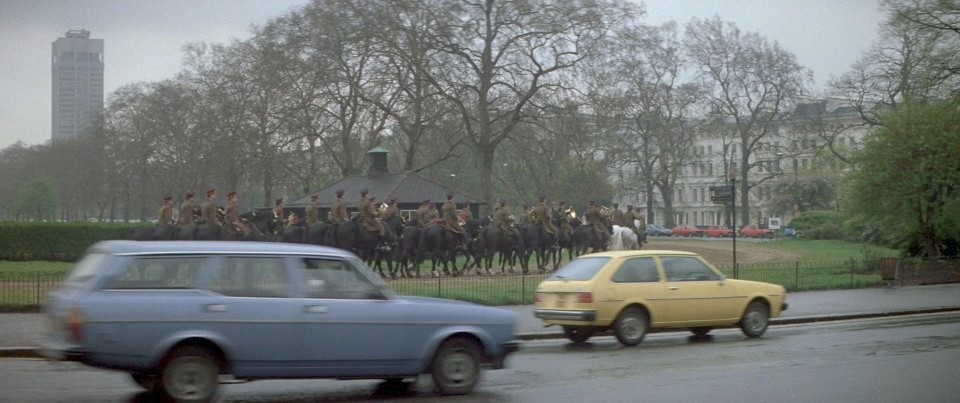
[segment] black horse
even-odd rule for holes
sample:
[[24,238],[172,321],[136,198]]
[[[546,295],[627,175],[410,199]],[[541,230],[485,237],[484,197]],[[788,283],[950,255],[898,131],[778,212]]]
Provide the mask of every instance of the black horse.
[[575,247],[575,253],[577,256],[585,254],[589,252],[597,252],[606,250],[606,241],[609,236],[606,234],[598,234],[593,225],[580,225],[574,228],[573,239]]
[[540,273],[546,272],[546,268],[551,262],[552,252],[556,244],[554,236],[548,233],[542,225],[535,223],[528,223],[521,225],[519,239],[520,263],[524,274],[529,274],[529,263],[531,256],[534,256],[537,270]]
[[515,262],[516,243],[513,237],[505,233],[490,222],[482,226],[480,238],[480,242],[483,246],[484,253],[483,260],[484,268],[488,275],[492,273],[493,258],[495,254],[499,254],[500,260],[500,273],[506,275],[506,269],[505,267],[508,262],[512,268]]
[[448,230],[438,223],[431,223],[421,231],[417,257],[418,255],[418,265],[429,255],[431,259],[431,267],[435,276],[441,274],[437,270],[437,264],[440,263],[444,274],[451,275],[458,275],[460,274],[456,266],[456,257],[460,236],[456,234],[452,231]]
[[399,243],[400,247],[398,252],[399,254],[398,258],[402,276],[409,277],[415,276],[420,278],[418,253],[420,236],[420,230],[415,219],[411,219],[403,225]]
[[465,272],[473,267],[477,270],[477,274],[481,274],[483,260],[485,253],[484,246],[480,239],[481,228],[480,221],[474,219],[464,223],[464,247],[467,258],[463,270]]
[[306,232],[306,238],[305,242],[310,244],[330,246],[330,240],[326,239],[330,228],[330,224],[320,221],[316,223],[308,225]]

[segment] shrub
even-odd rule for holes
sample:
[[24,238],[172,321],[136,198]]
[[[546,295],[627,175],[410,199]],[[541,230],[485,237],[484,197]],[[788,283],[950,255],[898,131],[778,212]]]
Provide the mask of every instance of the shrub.
[[88,247],[99,241],[115,239],[131,239],[132,232],[136,228],[145,226],[142,224],[73,223],[16,222],[0,223],[0,260],[17,261],[38,260],[71,262],[79,259]]
[[827,222],[819,226],[813,235],[817,239],[823,239],[828,240],[841,239],[842,235],[841,231],[840,226],[834,223]]

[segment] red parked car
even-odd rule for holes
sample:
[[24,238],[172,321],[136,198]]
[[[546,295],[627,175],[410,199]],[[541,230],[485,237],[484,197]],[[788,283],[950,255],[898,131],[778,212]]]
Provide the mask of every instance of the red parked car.
[[682,224],[675,226],[672,230],[673,236],[698,237],[704,237],[704,231],[692,225]]
[[755,224],[752,224],[745,226],[740,229],[740,237],[759,238],[773,238],[774,234],[772,230],[768,229],[761,228]]
[[706,236],[713,237],[732,237],[734,232],[730,229],[724,226],[715,225],[710,227],[704,231]]

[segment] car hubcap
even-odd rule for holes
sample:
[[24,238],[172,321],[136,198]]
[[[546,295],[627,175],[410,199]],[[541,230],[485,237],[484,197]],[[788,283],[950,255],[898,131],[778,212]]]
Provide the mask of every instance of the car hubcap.
[[763,315],[759,312],[753,311],[748,314],[746,319],[748,328],[755,332],[760,330],[764,327],[764,322]]
[[207,366],[201,360],[195,359],[185,359],[176,365],[168,376],[168,384],[172,396],[178,399],[187,399],[208,396],[212,393],[211,388],[214,382],[211,378],[211,372]]
[[467,381],[473,377],[475,372],[472,357],[468,354],[464,352],[453,352],[445,359],[442,365],[442,372],[447,380],[452,383],[462,383]]
[[644,330],[645,324],[638,318],[630,316],[624,319],[621,324],[621,332],[625,337],[629,339],[634,340],[642,336]]

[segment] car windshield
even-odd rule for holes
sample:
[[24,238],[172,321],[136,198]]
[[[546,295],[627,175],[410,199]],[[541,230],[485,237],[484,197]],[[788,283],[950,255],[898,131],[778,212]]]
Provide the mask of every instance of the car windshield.
[[89,253],[79,262],[78,262],[64,283],[65,286],[70,287],[81,287],[89,280],[97,275],[97,272],[101,269],[102,263],[107,256],[105,253]]
[[608,257],[586,257],[576,259],[570,262],[566,265],[558,270],[555,274],[548,278],[548,280],[557,280],[561,281],[568,280],[574,280],[581,281],[590,279],[611,259]]

